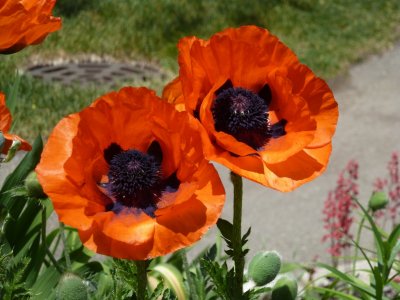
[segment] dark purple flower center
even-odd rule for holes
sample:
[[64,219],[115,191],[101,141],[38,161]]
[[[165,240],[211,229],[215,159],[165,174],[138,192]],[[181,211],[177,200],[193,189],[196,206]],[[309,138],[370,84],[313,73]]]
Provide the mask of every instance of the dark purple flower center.
[[[232,87],[229,80],[216,93],[216,98],[211,109],[213,116],[216,130],[224,132],[233,136],[238,140],[247,144],[257,150],[265,145],[271,137],[271,129],[269,121],[268,106],[270,100],[271,94],[268,86],[262,89],[263,94],[256,94],[246,89],[239,87]],[[263,98],[264,94],[268,99]]]
[[109,190],[112,196],[119,202],[128,207],[145,208],[156,203],[152,203],[161,195],[161,171],[160,166],[154,157],[136,150],[128,150],[115,155],[110,162],[108,177],[109,177]]
[[175,172],[167,178],[163,178],[162,174],[161,165],[163,157],[161,148],[158,142],[153,142],[146,153],[133,149],[125,151],[117,144],[113,143],[104,151],[104,156],[109,165],[108,177],[109,181],[104,187],[107,191],[107,194],[113,198],[115,202],[106,207],[107,210],[112,210],[117,213],[124,207],[135,208],[141,209],[151,216],[153,216],[158,202],[163,192],[173,192],[178,189],[180,182],[177,178]]

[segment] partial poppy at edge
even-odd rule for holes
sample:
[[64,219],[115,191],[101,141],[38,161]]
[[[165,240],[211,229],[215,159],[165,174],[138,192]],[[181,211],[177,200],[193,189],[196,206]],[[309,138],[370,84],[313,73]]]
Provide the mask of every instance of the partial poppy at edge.
[[[169,91],[174,86],[173,96],[177,99],[183,98],[186,111],[195,116],[207,130],[208,138],[203,140],[206,157],[226,166],[239,175],[280,191],[290,191],[320,175],[326,168],[331,152],[331,140],[336,128],[338,116],[338,107],[331,90],[325,82],[319,78],[306,66],[302,64],[291,50],[265,29],[254,26],[245,26],[238,28],[229,28],[212,36],[208,41],[193,37],[184,38],[178,43],[179,55],[179,77],[175,79],[174,84],[168,85],[162,94],[169,95],[173,93]],[[182,90],[178,94],[179,81]]]
[[61,222],[78,229],[80,237],[85,246],[98,253],[114,257],[141,260],[164,255],[196,242],[217,220],[221,212],[225,199],[224,188],[214,167],[204,158],[200,139],[201,125],[185,112],[177,112],[172,105],[160,100],[153,91],[143,88],[124,88],[117,92],[109,93],[99,98],[89,107],[60,121],[50,136],[36,170],[40,182],[52,201]]
[[17,141],[21,142],[21,147],[20,145],[19,150],[30,151],[31,147],[29,143],[23,139],[16,135],[8,133],[11,127],[12,119],[10,112],[6,105],[5,99],[5,95],[0,92],[0,131],[3,136],[5,140],[3,145],[0,151],[1,154],[7,154],[7,153],[13,142],[13,141]]
[[54,6],[56,2],[55,0],[5,0],[0,6],[0,30],[1,34],[0,39],[0,53],[5,54],[14,53],[21,50],[27,46],[41,43],[49,33],[59,30],[61,27],[61,19],[51,15]]

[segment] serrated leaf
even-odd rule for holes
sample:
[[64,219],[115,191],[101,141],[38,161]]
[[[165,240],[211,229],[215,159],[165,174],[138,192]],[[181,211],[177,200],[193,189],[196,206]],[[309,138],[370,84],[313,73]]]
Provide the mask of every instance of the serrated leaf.
[[272,289],[269,287],[260,287],[262,288],[257,288],[250,290],[243,294],[245,299],[254,300],[258,300],[260,299],[260,295],[270,292]]
[[176,295],[169,289],[166,289],[163,294],[162,299],[163,300],[173,300],[177,299]]
[[226,264],[220,265],[216,262],[203,259],[201,262],[201,266],[205,269],[213,284],[212,286],[213,290],[219,297],[219,299],[229,300],[232,299],[232,294],[233,270],[228,271]]
[[243,236],[241,242],[242,242],[242,246],[243,246],[247,243],[248,239],[249,235],[250,237],[251,231],[251,226]]
[[219,218],[217,222],[217,226],[221,233],[224,239],[230,242],[231,240],[232,242],[233,232],[233,224],[226,220],[221,218]]
[[164,287],[163,282],[159,282],[158,284],[152,293],[149,298],[149,300],[158,300],[159,297],[162,296],[164,289]]

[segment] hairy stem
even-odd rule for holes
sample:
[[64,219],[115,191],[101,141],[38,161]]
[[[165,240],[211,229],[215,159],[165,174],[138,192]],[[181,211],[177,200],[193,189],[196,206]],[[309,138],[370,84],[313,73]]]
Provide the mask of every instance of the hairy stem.
[[147,292],[146,294],[147,286],[147,261],[143,260],[137,260],[139,261],[135,261],[137,272],[137,299],[140,300],[145,300],[146,298]]
[[244,257],[242,249],[241,229],[242,215],[242,208],[243,186],[242,178],[238,175],[231,172],[231,180],[233,184],[234,190],[234,197],[233,220],[233,235],[232,240],[233,252],[233,257],[235,268],[235,279],[234,294],[234,298],[238,300],[242,298],[243,292],[243,283],[244,261]]

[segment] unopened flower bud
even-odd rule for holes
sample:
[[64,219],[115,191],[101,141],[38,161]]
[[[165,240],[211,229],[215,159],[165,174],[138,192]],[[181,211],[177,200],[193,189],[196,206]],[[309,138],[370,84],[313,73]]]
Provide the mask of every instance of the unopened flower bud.
[[47,198],[47,196],[44,192],[37,178],[37,175],[35,171],[31,171],[28,175],[25,180],[25,187],[27,191],[27,195],[33,198]]
[[271,298],[273,300],[295,300],[297,295],[297,288],[298,290],[297,282],[293,279],[286,276],[282,277],[278,280],[273,288]]
[[82,278],[72,273],[64,273],[61,278],[58,284],[56,294],[56,300],[84,300],[88,299],[88,293],[87,288]]
[[251,261],[249,265],[248,273],[251,279],[259,286],[265,285],[275,279],[280,270],[281,266],[281,256],[275,251],[267,251],[261,252],[256,254]]
[[368,205],[370,209],[374,212],[379,210],[385,208],[389,201],[385,193],[383,192],[374,192],[370,198]]
[[6,158],[5,157],[4,162],[8,162],[12,160],[16,153],[19,149],[22,143],[18,140],[14,140],[11,145],[8,151]]

